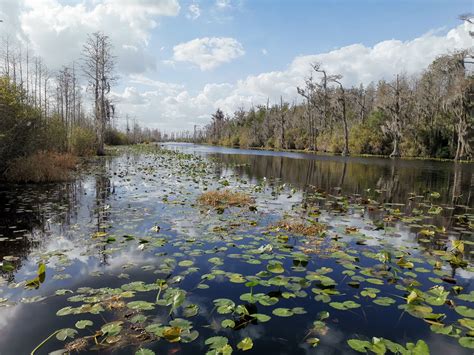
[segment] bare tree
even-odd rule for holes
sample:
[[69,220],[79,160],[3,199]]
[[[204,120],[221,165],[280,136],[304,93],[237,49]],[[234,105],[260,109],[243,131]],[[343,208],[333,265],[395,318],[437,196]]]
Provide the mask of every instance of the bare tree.
[[339,104],[341,111],[341,117],[343,122],[344,136],[344,145],[342,153],[343,156],[349,155],[349,135],[347,117],[346,94],[344,87],[341,82],[342,76],[334,76],[332,79],[335,83],[339,85],[339,89],[340,93],[338,99]]
[[95,120],[98,146],[97,151],[98,155],[104,155],[104,146],[105,132],[107,125],[114,113],[115,109],[109,98],[112,83],[116,80],[115,72],[115,58],[112,53],[112,45],[109,37],[100,32],[96,32],[89,35],[83,49],[83,71],[88,81],[88,84],[93,94],[94,104],[94,116]]
[[288,104],[284,104],[282,96],[280,96],[280,105],[278,115],[278,119],[280,131],[280,147],[284,149],[286,148],[285,133],[285,129],[286,121],[288,110]]
[[408,108],[411,102],[411,96],[405,78],[400,75],[397,75],[394,83],[387,83],[383,82],[380,84],[389,90],[382,89],[383,95],[379,103],[379,107],[385,114],[388,118],[382,128],[392,139],[393,149],[389,157],[401,157],[400,144],[402,137],[404,123],[408,116]]
[[318,132],[317,128],[316,128],[314,116],[316,104],[316,91],[317,87],[311,74],[305,81],[305,87],[303,88],[297,87],[298,94],[302,96],[305,100],[305,115],[307,119],[309,135],[309,146],[310,150],[317,151],[317,146],[316,139]]

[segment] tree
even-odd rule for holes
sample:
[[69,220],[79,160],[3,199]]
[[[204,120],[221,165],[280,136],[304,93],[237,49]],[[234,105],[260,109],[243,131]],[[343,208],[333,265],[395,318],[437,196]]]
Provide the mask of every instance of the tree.
[[443,101],[443,106],[445,113],[454,119],[455,132],[457,136],[456,152],[455,152],[454,160],[471,159],[474,153],[471,144],[474,122],[473,114],[474,106],[473,102],[474,92],[474,81],[472,77],[466,74],[465,62],[466,52],[460,52],[449,56],[445,56],[439,64],[446,77],[446,92]]
[[340,94],[338,99],[339,105],[341,109],[341,117],[343,122],[344,134],[344,147],[342,153],[343,156],[349,155],[349,135],[347,119],[346,93],[344,87],[340,81],[341,77],[343,76],[336,76],[332,79],[337,85],[338,83],[339,87]]
[[221,137],[221,135],[225,117],[223,111],[218,108],[215,113],[211,116],[212,122],[212,135],[214,140],[218,142]]
[[285,133],[285,129],[286,121],[288,110],[288,105],[283,103],[283,99],[281,95],[280,97],[280,105],[278,115],[278,120],[280,131],[280,147],[282,148],[286,148]]
[[318,150],[317,149],[316,139],[318,131],[315,125],[314,113],[316,105],[315,96],[317,86],[314,82],[311,74],[305,81],[305,87],[303,88],[297,87],[298,94],[302,96],[305,100],[305,115],[307,119],[309,135],[309,148],[314,151]]
[[96,32],[89,35],[83,49],[83,71],[88,81],[88,85],[93,94],[94,104],[94,115],[97,137],[97,155],[104,155],[104,141],[107,124],[113,116],[115,109],[109,97],[111,86],[116,80],[115,72],[115,58],[112,53],[112,45],[109,37],[100,32]]
[[403,76],[397,74],[395,81],[391,83],[382,82],[381,85],[382,96],[378,106],[384,113],[388,119],[387,119],[383,128],[387,134],[391,137],[392,141],[393,147],[390,157],[400,157],[400,142],[402,138],[404,124],[408,116],[408,109],[411,102],[411,97],[407,82]]

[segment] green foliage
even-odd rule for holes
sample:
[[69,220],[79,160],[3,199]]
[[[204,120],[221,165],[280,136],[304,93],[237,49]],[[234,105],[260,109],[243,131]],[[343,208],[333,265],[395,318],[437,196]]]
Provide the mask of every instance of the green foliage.
[[44,127],[39,110],[34,109],[26,103],[26,96],[24,92],[7,78],[3,77],[0,80],[0,173],[5,171],[9,161],[19,157],[28,155],[34,152],[41,145],[42,139],[42,131]]
[[96,137],[94,130],[86,126],[69,127],[55,114],[49,117],[45,117],[44,113],[29,102],[29,98],[23,90],[6,77],[0,77],[0,177],[13,181],[61,181],[68,178],[68,173],[75,165],[75,159],[69,155],[63,153],[71,152],[76,155],[89,155],[95,153]]
[[84,156],[93,155],[96,150],[96,137],[95,133],[92,128],[86,127],[82,127],[78,126],[73,129],[71,137],[71,151],[76,155],[80,156]]
[[106,131],[105,136],[105,142],[106,144],[115,146],[120,145],[126,145],[130,143],[128,138],[126,134],[114,128],[110,128]]
[[384,119],[382,112],[378,111],[374,111],[369,116],[366,121],[355,125],[351,128],[349,138],[349,145],[351,153],[360,154],[367,154],[386,155],[390,153],[390,140],[385,136],[383,134],[381,129]]

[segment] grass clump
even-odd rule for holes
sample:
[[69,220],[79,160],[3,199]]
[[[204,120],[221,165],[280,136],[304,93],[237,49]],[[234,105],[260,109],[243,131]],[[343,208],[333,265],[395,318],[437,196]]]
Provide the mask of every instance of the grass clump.
[[323,224],[316,222],[309,223],[301,220],[286,219],[280,221],[276,224],[275,229],[280,230],[284,230],[291,233],[296,234],[307,236],[312,236],[319,235],[324,232],[326,228]]
[[45,152],[41,151],[25,157],[20,157],[15,159],[10,162],[4,174],[5,180],[11,182],[54,182],[67,181],[70,177],[71,172],[76,168],[77,161],[76,157],[68,153]]
[[240,206],[238,207],[246,206],[254,202],[253,198],[247,194],[240,192],[235,192],[225,189],[227,190],[219,190],[209,191],[204,193],[198,198],[198,202],[203,205],[215,207],[219,207],[223,208],[233,206]]

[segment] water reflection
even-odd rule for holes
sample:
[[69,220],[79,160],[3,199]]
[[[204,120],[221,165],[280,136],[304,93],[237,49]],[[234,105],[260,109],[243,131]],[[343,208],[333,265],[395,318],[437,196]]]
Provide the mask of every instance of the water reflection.
[[72,222],[77,219],[77,204],[83,192],[82,181],[78,180],[69,183],[38,186],[39,185],[18,185],[0,186],[0,260],[13,255],[13,259],[9,263],[9,267],[0,268],[3,277],[9,281],[13,281],[16,270],[20,269],[24,261],[32,251],[39,248],[50,237],[53,227],[59,233],[64,233]]
[[[349,158],[333,160],[311,160],[297,159],[279,156],[258,156],[238,154],[214,154],[210,155],[228,167],[232,167],[243,177],[249,179],[276,178],[283,182],[289,183],[299,188],[304,188],[311,186],[333,193],[335,188],[340,188],[343,194],[354,194],[369,195],[381,202],[394,203],[405,203],[412,194],[424,194],[435,191],[441,194],[439,201],[444,204],[462,204],[470,206],[474,206],[472,195],[474,184],[474,169],[473,164],[456,164],[448,162],[416,161],[407,161],[372,158],[360,159],[362,158]],[[377,164],[370,164],[366,159],[374,159]]]
[[[398,208],[403,213],[412,211],[424,198],[411,198],[411,193],[422,194],[428,191],[437,191],[441,195],[437,202],[472,205],[471,195],[473,175],[472,165],[378,159],[346,158],[303,159],[275,154],[221,154],[200,151],[218,162],[211,168],[214,175],[209,177],[209,188],[217,188],[219,176],[228,176],[233,188],[237,187],[233,174],[256,183],[267,177],[262,194],[257,196],[258,214],[238,216],[231,221],[237,225],[216,234],[211,232],[215,227],[230,222],[224,216],[208,213],[192,206],[202,186],[181,172],[181,176],[167,167],[156,168],[154,158],[128,152],[118,157],[98,159],[74,182],[43,187],[4,186],[0,194],[1,242],[0,256],[12,255],[21,257],[13,262],[15,268],[2,275],[10,281],[27,279],[35,272],[38,252],[69,256],[66,261],[54,258],[49,259],[47,282],[38,290],[25,290],[21,287],[3,293],[16,301],[24,297],[53,294],[58,288],[98,287],[119,287],[125,283],[138,280],[153,283],[158,278],[184,276],[177,271],[164,275],[160,271],[164,258],[177,257],[183,253],[194,261],[200,272],[190,273],[179,286],[189,291],[190,302],[200,305],[202,312],[195,322],[203,338],[179,350],[191,354],[206,352],[203,340],[215,333],[209,326],[213,299],[217,297],[237,298],[248,290],[244,284],[230,284],[222,274],[216,277],[217,288],[198,290],[196,286],[203,272],[210,272],[209,257],[215,254],[225,258],[235,250],[241,220],[257,219],[261,224],[252,229],[245,224],[243,245],[250,246],[268,242],[262,237],[263,225],[273,217],[278,218],[285,214],[294,214],[304,218],[310,211],[320,211],[319,221],[328,224],[330,232],[341,233],[341,240],[362,252],[392,245],[410,251],[415,258],[427,251],[446,250],[446,240],[473,238],[465,229],[459,229],[455,215],[469,209],[465,207],[447,208],[442,213],[422,222],[446,228],[447,232],[427,241],[418,234],[419,228],[401,221],[383,222],[383,210],[367,208],[358,209],[350,206],[365,204],[368,198],[388,203],[387,208]],[[319,349],[312,350],[302,339],[314,320],[314,316],[326,306],[311,296],[297,301],[308,311],[308,317],[294,318],[284,327],[277,321],[264,325],[251,324],[239,331],[230,331],[232,337],[252,336],[256,353],[308,353],[316,350],[322,353],[340,353],[348,350],[344,340],[359,331],[404,342],[407,336],[426,339],[432,344],[437,343],[442,350],[464,353],[455,340],[433,335],[423,321],[401,316],[397,307],[390,308],[379,318],[370,300],[364,300],[366,317],[349,312],[339,315],[331,326],[330,336],[324,339]],[[0,310],[0,353],[26,354],[55,328],[68,327],[75,323],[55,315],[58,309],[69,304],[64,297],[53,297],[34,305],[21,304]],[[143,253],[135,243],[97,243],[93,233],[107,233],[117,239],[124,235],[151,236],[151,227],[158,221],[161,227],[161,234],[152,234],[158,243],[164,232],[168,245]],[[471,291],[472,274],[454,266],[446,270],[452,277],[459,276],[457,284]],[[226,271],[255,275],[261,267],[232,261],[225,265]],[[315,258],[310,265],[313,271],[316,263],[333,268],[339,276],[342,266],[334,259],[318,259],[319,255],[313,254]],[[345,227],[358,227],[364,235],[356,246],[353,237],[342,237]],[[28,321],[33,310],[36,318],[21,335],[29,341],[9,341],[20,338],[15,329]],[[175,351],[174,344],[161,342],[152,345],[158,352]],[[56,350],[59,342],[51,342],[44,347],[45,352]],[[297,251],[300,241],[293,237],[287,244]],[[275,287],[268,290],[271,295],[281,298],[281,289]],[[465,244],[466,260],[472,256],[472,245]],[[347,295],[356,295],[359,291],[347,287],[342,291]],[[383,232],[372,228],[379,223],[390,228]],[[302,188],[294,190],[280,188],[283,183]],[[165,205],[163,198],[173,199],[173,193],[178,200]],[[136,349],[127,348],[116,352],[127,354]],[[51,275],[63,277],[66,273],[75,277],[52,279]],[[427,283],[428,273],[420,276],[420,281]],[[266,312],[265,307],[259,306],[253,312]],[[287,327],[301,331],[288,334]],[[229,249],[227,253],[217,250],[223,246]],[[201,250],[195,257],[187,252]],[[292,265],[289,259],[285,269],[290,270]],[[98,318],[93,320],[99,325],[104,321]],[[108,321],[115,315],[106,314]],[[327,200],[319,199],[317,192]],[[388,325],[387,319],[395,321]]]
[[473,195],[474,187],[474,164],[459,163],[427,160],[394,159],[371,157],[357,157],[323,156],[306,153],[278,152],[227,148],[180,143],[170,143],[162,145],[168,149],[173,149],[212,157],[227,166],[234,167],[241,175],[251,179],[272,178],[277,178],[284,182],[303,188],[312,185],[329,192],[336,187],[340,187],[345,194],[365,194],[369,188],[373,194],[376,189],[381,192],[381,196],[373,195],[382,198],[381,202],[388,202],[405,203],[411,193],[420,194],[433,191],[439,192],[441,196],[439,202],[446,204],[462,204],[474,207]]

